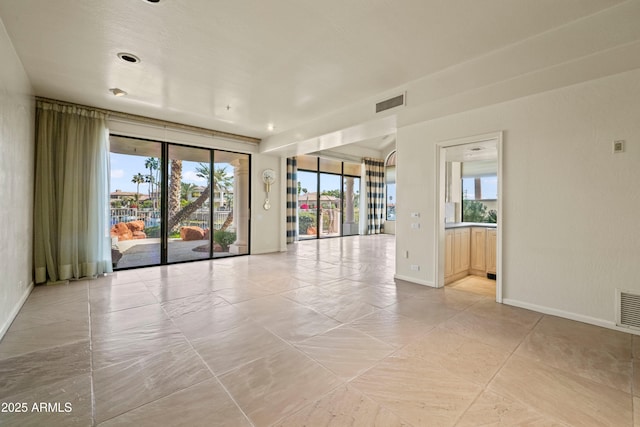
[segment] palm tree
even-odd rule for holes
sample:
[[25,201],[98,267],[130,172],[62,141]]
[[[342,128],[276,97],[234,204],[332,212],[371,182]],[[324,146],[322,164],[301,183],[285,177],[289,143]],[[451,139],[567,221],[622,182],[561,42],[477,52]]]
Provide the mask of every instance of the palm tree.
[[[158,174],[160,165],[159,163],[159,159],[152,157],[145,159],[145,168],[149,169],[148,181],[149,185],[149,195],[150,199],[153,192],[155,195],[154,188],[157,191],[156,185],[158,181],[157,172]],[[154,196],[153,200],[154,210],[156,206],[156,199]],[[154,171],[156,171],[156,174],[154,178]]]
[[182,182],[181,185],[181,200],[185,200],[188,201],[189,199],[189,195],[193,192],[196,187],[196,185],[195,184]]
[[171,171],[168,203],[169,223],[169,230],[174,231],[174,229],[178,223],[172,224],[172,220],[180,210],[181,202],[182,163],[182,160],[172,159],[171,162]]
[[[207,185],[199,197],[194,201],[172,215],[170,210],[168,228],[172,230],[176,229],[180,223],[186,220],[208,200],[209,196],[211,182],[210,181],[210,170],[208,165],[201,163],[196,168],[197,176],[207,179]],[[233,178],[226,173],[226,167],[214,169],[214,187],[219,191],[228,191],[233,185]],[[224,228],[225,229],[231,224],[233,216],[232,209],[228,215]]]
[[132,183],[136,183],[137,187],[137,189],[135,197],[136,205],[139,201],[139,186],[141,183],[145,183],[145,176],[140,173],[137,174],[132,177]]
[[155,183],[155,179],[153,175],[144,175],[145,183],[149,184],[148,188],[148,192],[149,200],[151,200],[151,196],[153,189],[153,187]]
[[232,198],[229,197],[230,190],[233,188],[233,178],[231,175],[227,174],[226,167],[225,167],[215,169],[214,174],[214,186],[215,190],[222,194],[224,192],[225,196],[225,200],[229,203],[229,207],[232,208]]

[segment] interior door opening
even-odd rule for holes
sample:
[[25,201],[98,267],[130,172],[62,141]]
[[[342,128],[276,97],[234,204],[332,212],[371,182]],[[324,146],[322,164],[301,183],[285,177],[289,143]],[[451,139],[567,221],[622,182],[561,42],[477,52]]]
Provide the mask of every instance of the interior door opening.
[[439,218],[437,229],[437,258],[436,269],[437,287],[450,286],[460,290],[491,296],[498,302],[502,302],[501,245],[502,203],[502,157],[501,153],[502,135],[498,133],[444,142],[437,145],[438,207]]

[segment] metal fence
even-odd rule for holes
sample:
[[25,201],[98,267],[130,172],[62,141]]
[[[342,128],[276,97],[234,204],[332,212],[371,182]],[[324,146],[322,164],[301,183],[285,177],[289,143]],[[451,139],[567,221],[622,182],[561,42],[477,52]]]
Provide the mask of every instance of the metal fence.
[[[145,228],[159,226],[161,221],[161,213],[159,210],[130,208],[111,208],[111,224],[112,226],[118,223],[141,220],[145,223]],[[209,211],[204,208],[193,213],[188,220],[182,223],[183,226],[197,226],[205,229],[209,228]],[[214,223],[213,228],[217,230],[221,228],[224,223],[227,219],[230,212],[229,210],[221,211],[219,210],[214,212],[213,219]],[[229,229],[230,232],[235,229],[234,224]]]

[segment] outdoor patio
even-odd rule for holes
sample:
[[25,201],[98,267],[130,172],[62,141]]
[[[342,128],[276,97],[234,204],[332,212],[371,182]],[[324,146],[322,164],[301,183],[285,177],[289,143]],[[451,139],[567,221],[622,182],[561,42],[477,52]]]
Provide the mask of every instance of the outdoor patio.
[[[123,269],[133,267],[156,264],[160,261],[160,238],[147,238],[149,239],[129,240],[117,243],[117,249],[122,253],[122,257],[117,264],[117,269]],[[195,250],[198,248],[205,247],[209,244],[205,240],[185,241],[178,239],[169,239],[168,254],[168,262],[178,262],[209,258],[209,254],[208,250]],[[228,252],[214,252],[214,258],[231,256],[232,254]]]

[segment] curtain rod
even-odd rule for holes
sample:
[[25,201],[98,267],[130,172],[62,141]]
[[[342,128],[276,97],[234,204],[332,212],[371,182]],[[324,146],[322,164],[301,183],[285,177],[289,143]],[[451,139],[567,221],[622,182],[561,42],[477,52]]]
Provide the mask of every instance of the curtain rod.
[[183,130],[208,135],[213,137],[217,137],[256,144],[260,143],[262,139],[241,135],[215,130],[158,119],[100,108],[64,101],[39,96],[35,96],[36,100],[54,103],[62,105],[80,107],[103,113],[109,117],[125,119],[138,122],[162,126],[179,130]]

